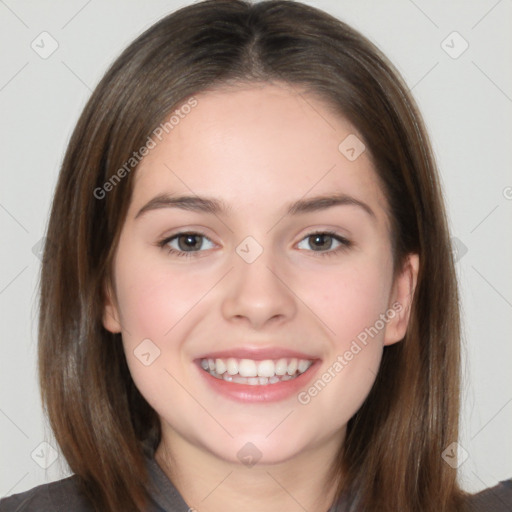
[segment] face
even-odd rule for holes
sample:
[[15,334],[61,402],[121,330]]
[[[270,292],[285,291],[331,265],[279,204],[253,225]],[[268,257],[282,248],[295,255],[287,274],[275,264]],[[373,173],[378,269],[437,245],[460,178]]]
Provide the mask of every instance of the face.
[[[114,259],[113,283],[103,322],[108,331],[121,332],[128,365],[138,389],[161,418],[163,437],[171,446],[186,445],[216,459],[241,464],[244,455],[256,447],[260,463],[277,464],[317,450],[329,443],[342,441],[347,422],[362,405],[377,375],[384,345],[399,342],[405,334],[419,261],[413,254],[395,280],[391,279],[393,264],[386,202],[368,155],[354,137],[362,138],[346,120],[332,113],[322,101],[285,86],[265,85],[196,94],[197,105],[149,152],[136,171],[133,196]],[[278,373],[279,366],[295,378],[252,385],[217,379],[201,368],[201,360],[213,355],[214,362],[222,351],[223,359],[214,369],[221,374],[223,361],[232,372]],[[216,212],[188,204],[173,204],[171,200],[183,195],[219,201]],[[292,358],[305,359],[306,371],[297,377]],[[336,195],[345,201],[306,203],[314,198]],[[339,146],[349,136],[352,144]],[[275,365],[261,362],[270,358]]]

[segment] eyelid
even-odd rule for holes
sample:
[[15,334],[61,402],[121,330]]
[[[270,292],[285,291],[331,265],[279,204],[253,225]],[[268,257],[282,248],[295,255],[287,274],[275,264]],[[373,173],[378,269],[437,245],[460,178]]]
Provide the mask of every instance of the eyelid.
[[169,241],[174,238],[179,236],[188,234],[199,235],[215,243],[210,235],[208,235],[205,231],[200,228],[191,227],[184,229],[181,228],[175,231],[171,231],[170,233],[160,237],[160,242]]
[[305,252],[313,253],[317,253],[319,255],[325,255],[325,256],[338,254],[341,251],[351,248],[354,244],[351,240],[334,230],[328,229],[318,229],[307,233],[300,239],[298,243],[300,243],[305,240],[313,236],[318,235],[325,235],[329,236],[340,244],[337,248],[324,251],[316,251],[310,250]]
[[[184,235],[197,235],[211,242],[212,244],[217,245],[207,234],[198,229],[187,229],[185,230],[181,230],[169,235],[165,236],[158,241],[157,241],[156,245],[162,248],[166,247],[170,242]],[[205,252],[207,252],[203,250],[199,251],[192,251],[188,252],[184,251],[177,251],[172,248],[169,248],[169,252],[174,252],[184,254],[191,254]]]

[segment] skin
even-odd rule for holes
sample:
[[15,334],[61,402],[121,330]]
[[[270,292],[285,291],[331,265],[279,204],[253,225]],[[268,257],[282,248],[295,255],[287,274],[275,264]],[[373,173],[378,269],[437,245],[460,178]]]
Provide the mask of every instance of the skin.
[[[103,324],[110,332],[121,332],[130,372],[139,390],[161,418],[163,438],[155,456],[189,506],[203,512],[224,512],[328,510],[334,497],[334,487],[324,489],[328,469],[345,436],[346,424],[366,399],[379,367],[384,346],[401,341],[406,331],[420,261],[413,253],[393,282],[387,205],[367,151],[351,162],[337,149],[341,141],[357,131],[319,99],[285,85],[267,84],[212,91],[196,95],[198,104],[144,159],[135,174],[134,192],[114,260],[114,290],[109,289]],[[314,355],[322,360],[317,376],[324,374],[364,329],[370,327],[397,302],[403,307],[307,405],[299,403],[296,396],[273,403],[240,404],[217,394],[199,378],[193,360],[208,351],[242,347],[286,347]],[[151,199],[162,192],[215,197],[229,204],[232,212],[227,216],[165,208],[148,211],[135,219],[137,212]],[[365,202],[376,214],[374,219],[358,206],[346,205],[298,215],[285,215],[285,206],[293,200],[341,191]],[[156,243],[174,233],[201,230],[207,238],[196,238],[199,249],[190,258],[174,256]],[[330,228],[354,244],[336,254],[322,255],[341,246],[337,241],[316,242],[308,233]],[[250,265],[237,254],[236,247],[249,235],[264,249],[261,255]],[[160,349],[160,356],[147,367],[134,354],[133,350],[148,337]],[[242,464],[236,453],[250,441],[261,451],[261,459],[252,468]],[[175,250],[187,251],[183,238],[169,243]]]

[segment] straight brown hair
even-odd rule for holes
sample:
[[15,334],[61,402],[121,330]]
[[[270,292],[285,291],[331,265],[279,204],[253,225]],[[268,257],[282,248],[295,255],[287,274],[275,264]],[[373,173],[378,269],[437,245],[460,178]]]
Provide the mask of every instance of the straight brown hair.
[[377,379],[362,407],[348,423],[346,440],[332,469],[332,482],[338,482],[336,499],[345,496],[348,511],[435,512],[463,510],[465,493],[457,485],[456,472],[440,457],[444,449],[458,438],[460,361],[459,300],[447,220],[437,170],[427,133],[415,102],[397,70],[371,42],[348,25],[318,9],[290,0],[263,1],[255,4],[241,0],[210,0],[183,7],[155,24],[134,41],[112,65],[94,91],[75,128],[63,162],[53,201],[41,271],[39,329],[39,379],[43,404],[58,443],[70,467],[96,511],[144,511],[150,490],[144,456],[152,456],[161,439],[159,418],[134,385],[125,358],[120,334],[111,334],[102,325],[106,285],[111,283],[113,257],[132,193],[134,169],[101,197],[96,192],[121,168],[175,108],[198,93],[229,85],[260,83],[283,83],[301,87],[323,99],[335,112],[349,120],[362,136],[389,204],[395,274],[411,251],[419,254],[420,266],[407,334],[401,342],[385,347]]

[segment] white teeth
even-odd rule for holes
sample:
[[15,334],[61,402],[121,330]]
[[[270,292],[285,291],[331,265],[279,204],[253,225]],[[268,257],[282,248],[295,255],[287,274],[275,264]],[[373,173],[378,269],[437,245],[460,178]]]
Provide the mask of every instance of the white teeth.
[[226,364],[225,364],[223,360],[219,359],[216,359],[215,364],[216,368],[215,369],[216,372],[220,375],[224,374],[227,370]]
[[298,365],[297,359],[295,358],[293,358],[288,366],[288,370],[287,371],[288,375],[292,375],[296,373]]
[[238,373],[238,364],[237,360],[233,358],[229,358],[226,363],[227,369],[227,373],[230,375],[234,375]]
[[242,359],[238,365],[238,372],[240,376],[245,377],[255,377],[258,375],[258,371],[257,366],[255,361],[247,359]]
[[201,367],[206,371],[219,378],[232,382],[238,382],[253,385],[264,385],[268,383],[272,384],[284,380],[289,380],[295,378],[296,374],[301,374],[308,370],[314,361],[294,358],[287,359],[283,358],[276,360],[265,360],[259,361],[248,359],[229,358],[225,359],[218,358],[216,359],[209,358],[201,360]]
[[275,374],[281,376],[286,374],[287,372],[287,360],[283,358],[278,360],[275,366]]
[[305,372],[309,367],[309,361],[304,360],[300,360],[298,364],[298,371],[301,373]]
[[266,378],[271,377],[275,375],[275,366],[273,362],[269,360],[263,360],[265,361],[260,361],[258,364],[257,372],[259,377]]
[[274,384],[278,382],[289,380],[296,378],[296,376],[285,375],[281,377],[277,376],[267,377],[244,377],[237,375],[230,375],[227,373],[222,374],[224,375],[219,375],[214,371],[210,374],[216,378],[230,382],[249,385],[259,385]]

